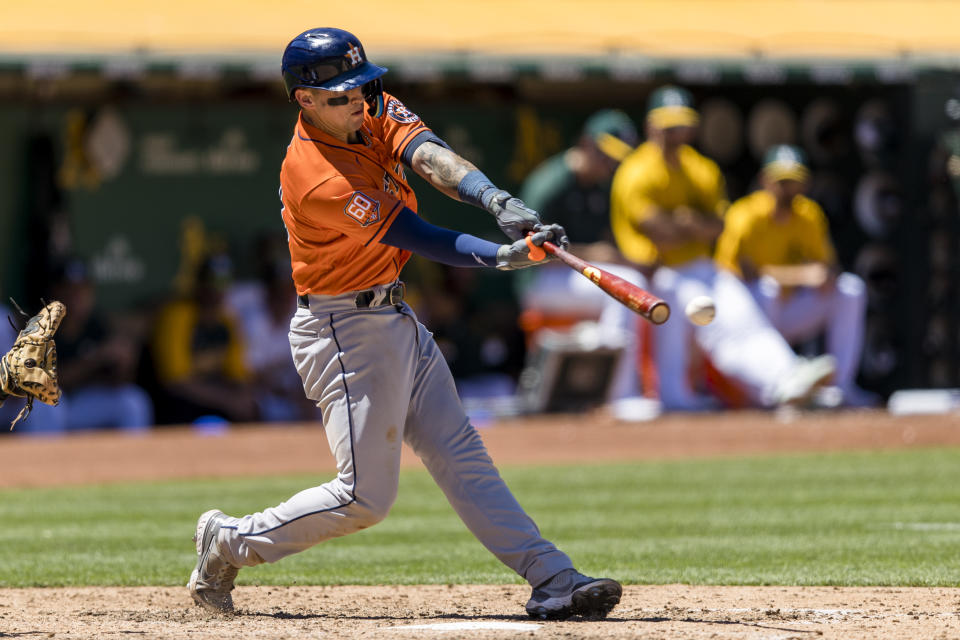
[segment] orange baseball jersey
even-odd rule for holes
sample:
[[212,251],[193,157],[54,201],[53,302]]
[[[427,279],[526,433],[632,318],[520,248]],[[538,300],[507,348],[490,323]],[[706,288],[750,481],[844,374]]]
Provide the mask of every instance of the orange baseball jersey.
[[416,196],[407,182],[400,158],[407,145],[420,133],[430,131],[420,118],[392,96],[384,93],[385,112],[377,119],[366,113],[360,131],[361,143],[345,143],[308,124],[301,116],[298,120],[281,169],[282,218],[287,229],[293,276],[298,295],[310,293],[334,295],[395,281],[411,253],[379,242],[404,205],[417,212]]

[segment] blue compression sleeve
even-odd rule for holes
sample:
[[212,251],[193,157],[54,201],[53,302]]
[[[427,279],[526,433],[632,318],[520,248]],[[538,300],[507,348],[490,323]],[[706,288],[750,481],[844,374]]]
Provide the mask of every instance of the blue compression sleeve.
[[439,227],[426,222],[410,209],[404,206],[381,240],[381,243],[409,251],[437,262],[453,266],[466,267],[497,266],[496,255],[500,245],[476,237],[468,234]]

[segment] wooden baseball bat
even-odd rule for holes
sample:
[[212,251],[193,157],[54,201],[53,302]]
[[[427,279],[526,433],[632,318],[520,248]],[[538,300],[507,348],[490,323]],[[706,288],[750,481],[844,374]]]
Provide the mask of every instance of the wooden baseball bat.
[[545,251],[555,256],[561,261],[586,277],[602,290],[615,299],[654,324],[663,324],[670,317],[670,308],[666,302],[641,288],[607,271],[597,267],[568,252],[562,248],[546,240],[542,246]]

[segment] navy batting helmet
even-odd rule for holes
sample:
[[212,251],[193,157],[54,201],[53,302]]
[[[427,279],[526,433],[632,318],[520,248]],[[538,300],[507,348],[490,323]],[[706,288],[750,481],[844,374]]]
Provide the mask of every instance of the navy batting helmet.
[[368,112],[376,118],[383,114],[383,97],[381,76],[387,72],[386,68],[369,63],[361,42],[352,34],[338,28],[315,28],[301,33],[287,45],[282,57],[282,73],[288,96],[292,101],[295,88],[314,88],[332,91],[344,91],[358,87],[362,87],[364,99],[369,105]]

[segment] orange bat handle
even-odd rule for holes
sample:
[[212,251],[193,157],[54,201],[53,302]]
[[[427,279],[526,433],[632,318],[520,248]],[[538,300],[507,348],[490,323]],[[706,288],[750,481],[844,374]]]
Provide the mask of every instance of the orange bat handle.
[[670,309],[667,303],[663,300],[635,285],[609,272],[599,268],[589,263],[548,241],[543,243],[543,249],[586,277],[606,293],[629,308],[654,324],[663,324],[670,317]]
[[542,247],[536,245],[532,243],[531,235],[526,235],[525,240],[528,247],[528,257],[530,260],[539,262],[546,258],[546,253]]

